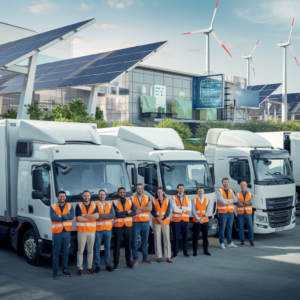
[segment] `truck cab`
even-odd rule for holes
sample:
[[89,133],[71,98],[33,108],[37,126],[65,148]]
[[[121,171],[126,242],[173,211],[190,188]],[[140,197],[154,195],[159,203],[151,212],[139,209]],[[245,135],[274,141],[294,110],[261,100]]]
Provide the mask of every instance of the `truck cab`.
[[236,193],[240,192],[239,182],[245,179],[248,185],[248,191],[252,192],[254,233],[264,234],[291,229],[295,227],[295,206],[296,202],[295,189],[295,182],[290,165],[289,154],[286,150],[274,149],[270,143],[264,138],[254,133],[247,131],[220,129],[215,128],[208,131],[206,142],[205,155],[210,166],[214,168],[215,180],[215,185],[216,189],[222,188],[222,178],[229,178],[229,186]]

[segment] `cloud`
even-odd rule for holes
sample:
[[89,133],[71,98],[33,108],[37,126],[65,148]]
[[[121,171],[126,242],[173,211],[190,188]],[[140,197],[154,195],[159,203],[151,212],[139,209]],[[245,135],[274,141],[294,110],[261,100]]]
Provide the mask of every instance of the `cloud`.
[[139,0],[107,0],[107,2],[111,8],[115,8],[113,7],[120,9],[124,9],[128,6],[135,4],[137,4],[141,1]]
[[240,39],[239,41],[243,43],[248,43],[248,40],[246,39]]
[[46,1],[48,0],[43,0],[38,3],[39,2],[34,2],[33,5],[25,7],[25,10],[29,11],[34,14],[48,14],[54,11],[57,7],[58,6],[54,3]]
[[236,49],[241,49],[241,46],[232,44],[227,44],[225,45],[227,48]]
[[86,11],[95,6],[93,5],[95,4],[88,5],[84,3],[83,3],[80,5],[81,6],[75,9],[79,10],[85,10]]
[[77,44],[83,44],[88,43],[93,44],[99,42],[96,40],[94,40],[86,38],[79,36],[73,36],[72,38],[72,42],[70,43]]
[[153,55],[157,57],[159,57],[157,56],[164,57],[172,58],[177,57],[167,52],[160,50]]
[[99,30],[114,29],[119,29],[120,27],[120,26],[108,24],[98,24],[94,25],[95,27],[101,29]]
[[203,52],[204,53],[206,49],[204,48],[188,48],[188,51],[193,52]]

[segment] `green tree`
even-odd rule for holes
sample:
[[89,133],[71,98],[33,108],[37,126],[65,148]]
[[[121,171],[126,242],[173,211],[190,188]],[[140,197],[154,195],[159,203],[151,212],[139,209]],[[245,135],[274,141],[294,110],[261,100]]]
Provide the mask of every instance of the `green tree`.
[[129,122],[123,121],[114,121],[112,125],[112,127],[127,126],[135,126],[135,125]]
[[4,118],[2,119],[16,119],[17,117],[17,111],[14,110],[14,109],[10,109],[12,110],[9,110],[5,113],[1,115],[0,116]]
[[30,116],[30,120],[39,120],[43,119],[44,113],[39,107],[37,101],[35,101],[31,104],[25,105],[23,106],[27,107],[27,109],[26,114]]
[[193,135],[188,125],[185,124],[181,122],[177,122],[170,119],[165,119],[164,121],[160,121],[157,125],[153,125],[157,128],[171,128],[175,130],[179,135],[183,141],[190,139],[192,136]]
[[97,107],[96,106],[95,120],[103,120],[103,111],[99,109],[101,108]]

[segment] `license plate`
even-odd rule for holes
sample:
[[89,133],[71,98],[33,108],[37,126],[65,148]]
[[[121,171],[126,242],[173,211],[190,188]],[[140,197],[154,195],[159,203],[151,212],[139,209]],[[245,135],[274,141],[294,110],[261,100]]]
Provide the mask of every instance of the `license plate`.
[[100,251],[103,250],[105,250],[104,245],[101,245],[100,247]]
[[276,228],[275,231],[275,232],[279,232],[284,230],[284,227],[278,227],[280,228]]

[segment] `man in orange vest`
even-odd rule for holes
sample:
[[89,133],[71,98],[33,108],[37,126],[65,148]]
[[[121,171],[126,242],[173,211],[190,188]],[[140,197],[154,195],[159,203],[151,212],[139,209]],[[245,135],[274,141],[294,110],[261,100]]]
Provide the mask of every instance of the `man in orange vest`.
[[237,207],[239,231],[239,235],[242,248],[245,244],[244,227],[245,221],[248,229],[249,241],[251,246],[255,246],[254,241],[253,227],[252,212],[252,205],[251,199],[253,195],[249,192],[247,190],[247,184],[244,180],[240,182],[240,184],[241,192],[237,194],[238,201],[236,205]]
[[106,196],[106,191],[102,189],[98,194],[100,200],[96,204],[98,208],[99,214],[99,218],[96,222],[95,250],[94,261],[96,266],[95,273],[100,273],[100,250],[102,238],[104,242],[105,256],[105,263],[107,271],[112,272],[113,270],[110,264],[110,252],[111,238],[112,222],[115,216],[114,206],[110,203],[105,202]]
[[191,202],[188,196],[184,195],[184,184],[177,184],[177,191],[178,191],[177,195],[173,196],[171,201],[172,215],[172,219],[173,241],[173,254],[172,258],[176,258],[178,253],[178,243],[180,231],[182,232],[182,237],[184,256],[188,258],[191,256],[188,253],[188,241],[189,219],[189,214],[191,210]]
[[152,209],[152,201],[150,201],[149,197],[143,194],[144,188],[142,184],[137,184],[136,189],[137,194],[130,198],[134,204],[136,208],[136,215],[133,219],[132,232],[133,237],[132,238],[132,244],[133,266],[136,266],[138,263],[138,240],[139,236],[141,237],[142,251],[143,258],[143,262],[151,264],[152,262],[148,258],[148,242],[150,226],[149,222],[150,216],[150,212]]
[[207,217],[210,204],[210,199],[204,197],[204,188],[202,187],[198,187],[197,189],[198,197],[194,199],[193,198],[192,209],[192,213],[194,217],[193,220],[194,223],[193,228],[193,249],[194,251],[193,256],[197,256],[198,242],[200,231],[202,232],[204,254],[209,256],[211,255],[208,251],[208,230],[209,218]]
[[57,279],[57,275],[58,271],[60,250],[62,249],[62,271],[63,275],[71,277],[72,276],[68,269],[68,255],[70,240],[70,233],[72,229],[72,221],[74,218],[74,210],[71,204],[66,202],[66,194],[64,191],[60,191],[57,196],[58,202],[50,206],[50,210],[51,226],[52,233],[53,255],[53,270],[52,279]]
[[90,201],[91,199],[91,195],[89,191],[85,190],[82,195],[83,202],[77,204],[75,213],[76,215],[77,237],[78,241],[77,262],[78,272],[78,276],[84,276],[82,271],[83,267],[83,253],[87,245],[87,273],[94,275],[95,273],[92,268],[93,258],[93,251],[95,238],[96,226],[96,221],[99,217],[98,208],[95,203]]
[[226,228],[227,247],[232,248],[238,247],[232,242],[232,229],[234,217],[234,204],[238,201],[232,189],[228,188],[229,184],[229,178],[223,178],[222,183],[223,187],[217,191],[217,204],[219,220],[219,234],[220,248],[224,250],[225,249],[224,240],[224,234]]
[[117,272],[119,262],[120,252],[120,248],[123,237],[124,237],[125,253],[126,262],[128,268],[132,269],[134,268],[131,261],[131,255],[132,233],[132,217],[136,215],[136,209],[134,203],[130,200],[126,199],[126,192],[125,188],[121,187],[118,190],[119,199],[113,201],[115,211],[114,228],[114,236],[113,259],[113,264],[114,262],[113,270]]

